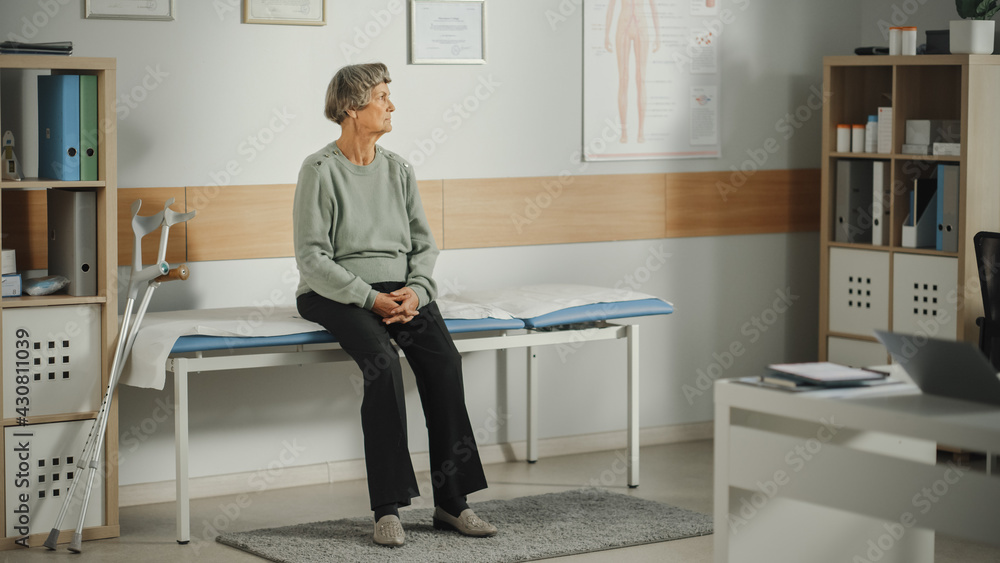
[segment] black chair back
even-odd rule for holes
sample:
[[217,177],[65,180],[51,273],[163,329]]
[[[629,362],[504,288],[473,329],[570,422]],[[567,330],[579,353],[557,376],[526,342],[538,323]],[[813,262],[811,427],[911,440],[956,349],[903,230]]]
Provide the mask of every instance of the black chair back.
[[978,232],[974,237],[974,241],[984,309],[984,317],[977,319],[977,323],[980,327],[979,347],[996,369],[1000,372],[1000,232]]

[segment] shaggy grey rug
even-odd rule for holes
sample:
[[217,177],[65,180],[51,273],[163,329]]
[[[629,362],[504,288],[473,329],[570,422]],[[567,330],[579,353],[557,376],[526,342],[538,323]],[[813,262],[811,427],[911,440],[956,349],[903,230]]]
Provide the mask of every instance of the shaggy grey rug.
[[511,500],[494,500],[470,504],[476,513],[499,528],[499,534],[491,538],[469,538],[455,532],[433,530],[431,508],[401,510],[400,515],[406,534],[406,544],[398,549],[374,545],[371,538],[373,526],[371,516],[223,534],[216,538],[219,542],[280,563],[377,562],[463,562],[506,563],[532,560],[712,534],[712,520],[710,516],[660,503],[599,489],[582,489],[573,491],[518,498]]

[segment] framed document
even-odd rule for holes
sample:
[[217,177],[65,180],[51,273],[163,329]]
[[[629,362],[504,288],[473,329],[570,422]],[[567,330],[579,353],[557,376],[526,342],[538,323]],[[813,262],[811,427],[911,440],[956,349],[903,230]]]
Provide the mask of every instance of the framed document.
[[485,0],[411,0],[410,43],[410,64],[486,64]]
[[243,15],[243,23],[264,24],[312,25],[326,25],[325,10],[325,0],[244,0]]
[[117,19],[174,21],[174,6],[175,0],[85,0],[85,19]]

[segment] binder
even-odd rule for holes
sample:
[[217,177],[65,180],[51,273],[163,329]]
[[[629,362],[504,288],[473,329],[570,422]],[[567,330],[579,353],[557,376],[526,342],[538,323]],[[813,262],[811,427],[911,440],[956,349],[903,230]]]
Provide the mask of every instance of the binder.
[[909,193],[910,201],[910,212],[906,219],[902,228],[902,246],[910,248],[934,248],[936,236],[936,213],[938,196],[936,179],[915,179],[913,190]]
[[872,243],[872,169],[871,162],[842,159],[837,162],[836,197],[835,242]]
[[936,208],[937,229],[936,238],[936,249],[951,252],[958,252],[958,221],[959,199],[959,164],[939,164],[937,171],[937,192],[938,196]]
[[38,79],[38,88],[39,156],[38,173],[40,177],[66,181],[80,181],[80,159],[79,154],[80,132],[80,75],[40,75]]
[[80,181],[98,181],[98,118],[97,79],[96,75],[80,75],[80,84]]
[[890,175],[888,171],[887,162],[883,161],[873,161],[872,202],[872,245],[888,245],[890,229],[889,223],[890,197]]
[[52,188],[47,190],[47,212],[49,237],[48,244],[48,275],[63,275],[69,279],[67,294],[75,296],[97,296],[97,216],[96,191]]

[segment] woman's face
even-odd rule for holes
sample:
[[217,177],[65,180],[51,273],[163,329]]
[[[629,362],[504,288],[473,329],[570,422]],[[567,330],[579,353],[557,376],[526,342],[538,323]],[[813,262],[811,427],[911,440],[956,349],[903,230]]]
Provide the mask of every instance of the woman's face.
[[389,98],[389,89],[387,83],[382,83],[375,86],[372,91],[371,100],[365,108],[357,111],[357,119],[359,127],[366,132],[384,134],[392,130],[391,115],[395,108]]

